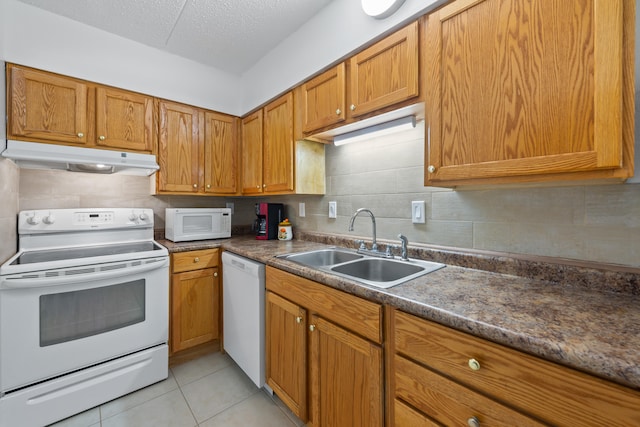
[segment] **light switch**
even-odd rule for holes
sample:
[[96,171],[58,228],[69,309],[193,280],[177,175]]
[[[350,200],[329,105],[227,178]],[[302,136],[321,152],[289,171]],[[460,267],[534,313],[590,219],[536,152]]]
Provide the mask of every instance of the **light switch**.
[[329,218],[337,218],[337,202],[335,201],[330,201],[329,204]]
[[411,201],[412,219],[412,223],[425,223],[426,221],[425,205],[425,201]]
[[300,202],[299,204],[298,215],[300,217],[305,217],[306,213],[305,212],[305,204],[304,202]]

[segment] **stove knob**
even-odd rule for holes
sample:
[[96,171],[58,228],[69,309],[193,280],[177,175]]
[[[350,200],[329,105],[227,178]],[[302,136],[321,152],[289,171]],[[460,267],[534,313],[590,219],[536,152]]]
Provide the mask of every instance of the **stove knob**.
[[31,225],[36,225],[40,223],[41,219],[39,216],[35,215],[27,218],[27,223]]
[[138,217],[133,211],[132,211],[128,218],[131,221],[136,221]]
[[149,218],[147,214],[146,213],[142,213],[139,215],[139,219],[142,221],[146,221]]
[[46,224],[54,224],[55,220],[55,216],[51,214],[47,216],[43,219],[43,222]]

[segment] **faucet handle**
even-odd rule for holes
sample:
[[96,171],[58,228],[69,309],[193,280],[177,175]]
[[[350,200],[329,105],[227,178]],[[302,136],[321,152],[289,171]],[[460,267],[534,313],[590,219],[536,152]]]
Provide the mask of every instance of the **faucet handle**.
[[361,250],[365,250],[366,248],[364,241],[365,240],[356,239],[355,242],[358,246],[358,249]]
[[393,258],[394,256],[392,252],[392,250],[395,250],[399,247],[396,245],[387,244],[386,249],[385,256],[388,258]]

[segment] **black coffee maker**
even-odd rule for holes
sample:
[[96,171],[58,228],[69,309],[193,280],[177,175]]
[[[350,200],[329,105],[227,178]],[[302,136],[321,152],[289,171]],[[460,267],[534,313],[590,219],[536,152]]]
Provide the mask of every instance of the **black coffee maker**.
[[284,212],[284,205],[280,203],[256,203],[255,207],[257,218],[255,222],[256,239],[261,240],[266,240],[277,239],[278,229],[278,224],[285,219]]

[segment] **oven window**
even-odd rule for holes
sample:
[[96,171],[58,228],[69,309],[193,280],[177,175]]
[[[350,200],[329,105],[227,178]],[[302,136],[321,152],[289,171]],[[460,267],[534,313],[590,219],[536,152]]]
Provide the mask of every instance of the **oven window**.
[[134,281],[97,288],[54,294],[40,296],[40,346],[43,347],[83,338],[125,327],[145,321],[145,279],[139,279]]

